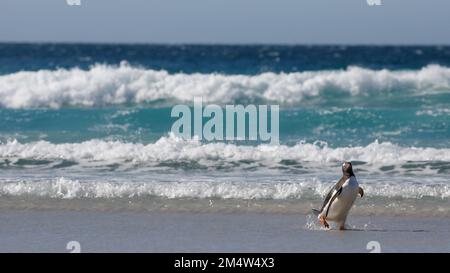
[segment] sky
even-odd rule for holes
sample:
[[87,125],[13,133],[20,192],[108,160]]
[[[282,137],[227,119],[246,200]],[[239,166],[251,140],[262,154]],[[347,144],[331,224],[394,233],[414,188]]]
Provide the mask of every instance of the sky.
[[413,44],[450,44],[450,0],[381,0],[382,6],[369,6],[366,0],[81,0],[81,6],[69,6],[65,0],[0,0],[0,42],[82,42],[123,43],[248,44]]

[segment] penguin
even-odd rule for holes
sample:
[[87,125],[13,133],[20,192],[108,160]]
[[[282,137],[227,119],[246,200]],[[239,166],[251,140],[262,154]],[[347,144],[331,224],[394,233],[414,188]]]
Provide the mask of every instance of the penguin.
[[329,225],[327,221],[332,221],[338,224],[340,230],[345,230],[345,222],[348,214],[358,194],[363,197],[364,193],[363,189],[359,185],[353,171],[351,162],[343,162],[342,169],[343,175],[340,179],[329,192],[326,197],[320,210],[313,209],[313,212],[317,215],[320,222],[325,228],[329,228]]

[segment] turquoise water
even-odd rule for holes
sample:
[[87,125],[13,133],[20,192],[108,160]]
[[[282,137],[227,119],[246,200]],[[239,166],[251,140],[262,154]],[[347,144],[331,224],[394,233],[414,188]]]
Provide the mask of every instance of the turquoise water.
[[[128,208],[127,202],[136,198],[155,201],[158,206],[181,200],[200,200],[198,204],[210,199],[225,200],[224,207],[247,200],[260,200],[264,206],[271,207],[278,202],[287,202],[287,208],[301,202],[306,208],[320,202],[327,190],[340,176],[340,163],[345,160],[353,161],[358,179],[366,189],[366,214],[375,208],[396,207],[395,213],[403,213],[408,206],[413,206],[418,213],[436,213],[447,216],[450,212],[448,201],[450,194],[450,47],[236,46],[217,46],[0,44],[0,200],[0,205],[18,206],[17,200],[28,198],[30,207],[36,200],[121,199],[124,209]],[[272,145],[257,141],[210,142],[180,139],[169,133],[175,118],[170,117],[171,108],[177,104],[192,105],[193,97],[202,97],[205,104],[280,105],[280,145]]]
[[[300,141],[312,143],[318,140],[326,142],[332,147],[365,146],[375,141],[396,143],[406,147],[410,146],[443,148],[450,147],[450,112],[441,112],[437,109],[415,107],[393,108],[364,108],[360,107],[350,108],[313,108],[309,107],[301,108],[287,108],[281,108],[280,119],[280,144],[293,145]],[[172,124],[178,119],[170,117],[171,109],[167,107],[157,108],[148,108],[144,106],[137,107],[110,107],[97,109],[85,108],[41,109],[0,109],[0,139],[4,142],[14,139],[24,143],[42,140],[54,143],[73,143],[96,139],[119,140],[125,142],[151,143],[168,134],[171,130]],[[258,141],[246,144],[258,145]],[[209,119],[205,118],[204,123]]]

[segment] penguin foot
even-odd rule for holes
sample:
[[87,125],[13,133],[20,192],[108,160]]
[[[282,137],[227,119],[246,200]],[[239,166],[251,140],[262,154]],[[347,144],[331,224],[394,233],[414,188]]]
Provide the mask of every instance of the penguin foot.
[[320,216],[319,220],[322,225],[324,225],[325,228],[329,228],[329,225],[326,220],[324,216]]

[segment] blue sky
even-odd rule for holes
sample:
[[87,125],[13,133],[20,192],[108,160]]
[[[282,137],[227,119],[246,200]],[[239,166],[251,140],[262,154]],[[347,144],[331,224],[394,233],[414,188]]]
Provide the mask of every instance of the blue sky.
[[382,0],[382,6],[368,6],[365,0],[81,0],[82,6],[68,6],[65,0],[1,0],[0,5],[0,41],[55,42],[181,43],[232,43],[302,44],[450,44],[450,0]]

